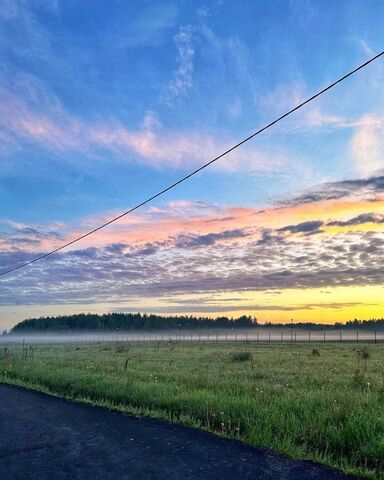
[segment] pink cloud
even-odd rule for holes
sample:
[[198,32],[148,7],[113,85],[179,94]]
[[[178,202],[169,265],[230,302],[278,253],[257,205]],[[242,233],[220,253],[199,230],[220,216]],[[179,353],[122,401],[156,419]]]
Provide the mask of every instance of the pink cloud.
[[[113,152],[120,161],[138,162],[158,168],[168,167],[182,169],[191,169],[199,166],[220,154],[239,140],[222,134],[217,136],[196,130],[179,130],[164,128],[154,113],[150,112],[145,115],[141,125],[137,128],[132,128],[115,121],[106,121],[102,123],[85,122],[68,114],[56,99],[40,85],[29,84],[27,79],[23,88],[29,92],[23,96],[18,95],[11,89],[0,86],[0,135],[8,139],[8,148],[24,142],[34,143],[45,149],[61,152],[77,151],[86,154],[99,154],[103,150]],[[215,169],[233,172],[239,170],[243,171],[272,172],[280,169],[286,162],[284,155],[260,150],[249,144],[216,163]]]
[[363,176],[368,176],[384,167],[384,122],[383,117],[371,114],[368,114],[362,117],[361,122],[357,127],[352,138],[350,148],[358,172]]
[[[292,225],[315,220],[325,223],[332,219],[348,219],[369,212],[382,212],[384,198],[378,198],[373,203],[368,199],[360,198],[353,200],[348,198],[337,200],[326,200],[275,208],[271,207],[263,210],[250,207],[239,207],[235,206],[223,208],[206,202],[176,201],[170,202],[161,207],[150,207],[138,213],[124,217],[117,222],[74,245],[70,249],[82,249],[90,247],[100,247],[117,243],[125,244],[128,250],[141,248],[147,244],[155,242],[164,249],[173,248],[175,244],[174,240],[181,236],[217,235],[230,231],[240,230],[245,232],[244,236],[240,236],[235,240],[241,244],[262,236],[265,229],[276,230],[287,225]],[[31,252],[51,250],[70,240],[82,235],[96,226],[115,218],[116,211],[84,218],[79,227],[57,223],[46,225],[27,225],[9,222],[13,230],[12,234],[4,235],[0,240],[1,250],[6,251],[18,248]],[[232,241],[230,237],[223,236],[219,241]]]

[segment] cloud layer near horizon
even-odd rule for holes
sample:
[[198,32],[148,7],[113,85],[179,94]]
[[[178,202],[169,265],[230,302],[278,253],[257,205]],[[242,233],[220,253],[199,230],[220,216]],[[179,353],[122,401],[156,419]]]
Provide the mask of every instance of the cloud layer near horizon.
[[[3,279],[0,301],[3,305],[32,304],[74,304],[135,302],[139,299],[152,299],[165,298],[171,305],[178,296],[193,295],[216,295],[228,292],[270,292],[291,289],[320,289],[351,286],[379,286],[383,284],[384,240],[383,228],[384,187],[383,176],[363,180],[353,180],[325,185],[273,207],[262,210],[234,207],[225,208],[202,202],[181,201],[165,204],[163,208],[153,207],[131,216],[61,253]],[[9,233],[2,233],[0,258],[3,268],[18,264],[83,232],[62,224],[40,226],[9,223]],[[215,308],[202,302],[200,307],[192,307],[189,299],[184,299],[177,307],[179,312],[206,309],[213,312],[228,309],[225,305]],[[235,308],[257,311],[268,307],[243,300]],[[281,305],[270,303],[270,310],[292,311],[290,305]],[[85,229],[96,220],[87,218],[83,223]],[[339,309],[342,302],[329,302]],[[175,311],[174,303],[170,310]]]

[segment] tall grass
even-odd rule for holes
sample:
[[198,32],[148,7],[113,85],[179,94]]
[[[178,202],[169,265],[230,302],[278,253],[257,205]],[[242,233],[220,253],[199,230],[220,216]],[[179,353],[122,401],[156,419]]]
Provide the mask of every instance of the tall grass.
[[[6,356],[0,359],[0,380],[29,386],[74,399],[112,407],[142,415],[149,415],[207,429],[229,437],[241,439],[249,444],[265,446],[293,457],[311,459],[369,478],[384,479],[384,345],[372,345],[363,355],[357,345],[318,345],[319,355],[313,353],[311,345],[256,345],[248,342],[246,352],[240,351],[241,345],[227,342],[201,345],[177,343],[126,345],[87,345],[35,346],[32,357],[24,358],[21,348],[9,347]],[[356,364],[361,378],[356,385]]]

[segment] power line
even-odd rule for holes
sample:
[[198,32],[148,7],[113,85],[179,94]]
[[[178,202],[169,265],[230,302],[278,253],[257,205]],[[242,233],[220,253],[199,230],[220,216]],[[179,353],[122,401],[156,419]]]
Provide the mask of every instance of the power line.
[[126,211],[101,225],[74,239],[46,253],[36,257],[29,261],[18,265],[10,269],[0,272],[0,277],[17,270],[27,266],[60,251],[73,244],[95,233],[154,200],[177,186],[203,170],[220,159],[241,146],[263,132],[298,110],[335,86],[365,67],[380,57],[384,55],[384,50],[376,55],[316,93],[298,105],[261,128],[225,151],[213,159],[186,175],[167,187]]

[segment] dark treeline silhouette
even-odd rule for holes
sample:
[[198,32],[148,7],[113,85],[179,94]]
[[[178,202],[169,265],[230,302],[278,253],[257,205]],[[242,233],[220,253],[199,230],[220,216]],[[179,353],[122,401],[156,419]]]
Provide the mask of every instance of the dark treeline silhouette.
[[213,318],[189,316],[163,316],[151,314],[129,313],[110,313],[101,315],[86,313],[81,314],[27,319],[19,323],[13,328],[11,332],[30,331],[61,331],[65,332],[78,331],[105,331],[152,330],[222,328],[222,329],[243,328],[255,328],[259,327],[271,329],[280,328],[290,328],[312,330],[336,329],[341,330],[351,329],[384,330],[384,318],[380,319],[360,320],[356,319],[343,323],[325,324],[309,322],[291,323],[268,323],[260,324],[254,316],[242,316],[238,318],[229,318],[224,316]]
[[289,328],[311,330],[354,330],[358,329],[371,330],[384,330],[384,318],[379,319],[374,319],[364,320],[356,319],[348,321],[344,323],[337,322],[332,324],[326,323],[328,324],[310,322],[288,323],[270,323],[270,322],[258,325],[267,328]]
[[12,330],[13,332],[24,331],[43,331],[47,330],[58,331],[77,331],[81,330],[86,331],[113,330],[155,330],[213,328],[248,328],[252,327],[257,323],[256,319],[250,316],[243,316],[236,318],[219,317],[215,318],[187,316],[161,316],[152,314],[128,313],[112,313],[100,315],[87,313],[89,314],[81,314],[52,317],[44,317],[24,320],[16,325]]

